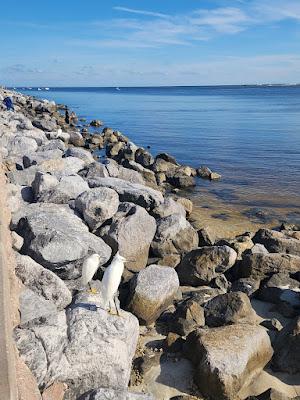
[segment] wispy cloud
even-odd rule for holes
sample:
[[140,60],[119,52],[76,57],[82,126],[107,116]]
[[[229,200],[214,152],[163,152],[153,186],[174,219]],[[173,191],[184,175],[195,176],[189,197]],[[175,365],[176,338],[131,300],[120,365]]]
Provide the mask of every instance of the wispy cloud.
[[3,72],[6,73],[19,74],[17,73],[24,74],[22,73],[31,74],[42,74],[44,71],[42,69],[29,67],[23,64],[14,64],[1,68],[2,73]]
[[140,15],[156,17],[161,18],[170,18],[170,15],[165,14],[157,12],[150,11],[137,9],[134,9],[126,7],[118,6],[116,6],[112,8],[117,11],[122,11],[134,14],[138,14]]

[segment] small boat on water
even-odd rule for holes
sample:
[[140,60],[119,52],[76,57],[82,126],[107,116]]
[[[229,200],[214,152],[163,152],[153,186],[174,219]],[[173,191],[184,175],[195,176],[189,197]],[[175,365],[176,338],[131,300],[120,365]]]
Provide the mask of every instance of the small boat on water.
[[38,92],[39,91],[43,90],[41,88],[37,88]]
[[50,90],[49,87],[45,87],[46,92],[47,91]]
[[119,91],[122,90],[118,87],[114,88]]

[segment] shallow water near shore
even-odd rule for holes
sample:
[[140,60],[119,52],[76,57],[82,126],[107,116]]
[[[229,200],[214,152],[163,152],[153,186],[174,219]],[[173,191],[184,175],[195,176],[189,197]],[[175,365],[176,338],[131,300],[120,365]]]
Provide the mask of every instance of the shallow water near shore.
[[105,125],[121,131],[137,144],[143,146],[150,146],[152,153],[167,152],[175,156],[180,163],[194,166],[207,165],[213,170],[222,174],[222,179],[216,183],[197,179],[197,187],[187,193],[196,206],[192,217],[199,227],[207,225],[213,226],[223,236],[256,229],[260,226],[275,226],[284,221],[300,223],[300,86],[249,87],[237,86],[234,87],[174,87],[152,88],[81,88],[52,88],[48,91],[20,90],[24,93],[66,104],[77,113],[79,117],[104,120]]

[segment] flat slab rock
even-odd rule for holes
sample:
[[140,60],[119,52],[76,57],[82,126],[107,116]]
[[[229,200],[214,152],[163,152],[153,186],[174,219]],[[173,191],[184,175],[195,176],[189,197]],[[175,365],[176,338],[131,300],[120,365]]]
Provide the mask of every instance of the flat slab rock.
[[81,268],[83,260],[86,256],[95,253],[100,254],[100,265],[106,263],[110,257],[111,253],[111,248],[100,238],[90,233],[87,226],[82,222],[80,218],[69,212],[63,207],[48,204],[48,209],[45,204],[43,208],[35,207],[32,203],[30,210],[32,212],[20,220],[17,227],[17,233],[24,238],[23,253],[27,254],[44,267],[56,272],[60,276],[64,279],[76,279],[81,273]]
[[214,400],[230,400],[238,398],[238,393],[244,386],[248,385],[255,376],[262,370],[272,357],[273,351],[269,337],[265,329],[259,326],[244,324],[236,324],[223,327],[207,329],[198,329],[191,333],[187,338],[185,349],[186,354],[196,366],[195,382],[203,394]]
[[134,183],[120,179],[116,178],[99,178],[95,179],[89,179],[88,182],[90,187],[108,187],[116,191],[119,195],[120,201],[125,202],[132,202],[139,205],[143,207],[152,209],[162,203],[163,203],[164,199],[162,193],[153,189],[140,184]]

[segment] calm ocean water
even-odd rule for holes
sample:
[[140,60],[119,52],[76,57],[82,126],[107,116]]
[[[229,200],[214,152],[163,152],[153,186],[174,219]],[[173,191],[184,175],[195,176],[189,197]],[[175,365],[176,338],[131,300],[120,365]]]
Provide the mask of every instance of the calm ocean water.
[[20,90],[25,93],[67,104],[80,116],[89,119],[98,118],[104,121],[105,125],[120,130],[141,146],[150,146],[153,153],[168,152],[175,156],[179,162],[194,166],[207,165],[212,169],[222,174],[221,182],[208,182],[200,180],[197,188],[192,195],[201,201],[207,201],[206,208],[214,208],[213,203],[226,208],[237,208],[245,214],[257,213],[256,217],[260,218],[261,209],[265,216],[279,214],[281,219],[300,220],[300,86],[254,87],[246,86],[220,87],[178,87],[114,88],[52,88],[48,91]]

